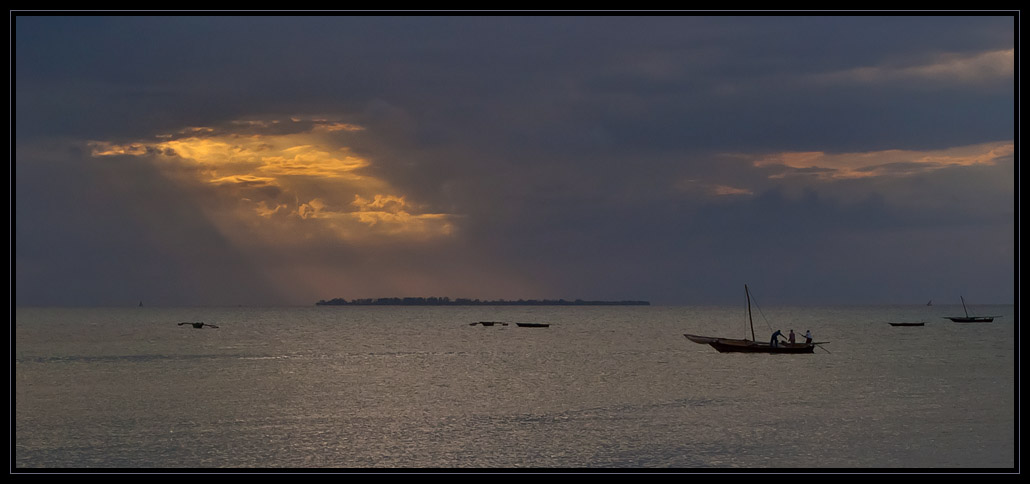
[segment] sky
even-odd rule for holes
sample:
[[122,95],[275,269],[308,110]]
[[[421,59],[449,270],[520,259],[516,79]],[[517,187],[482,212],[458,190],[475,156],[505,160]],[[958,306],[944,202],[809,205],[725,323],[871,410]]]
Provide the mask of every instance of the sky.
[[423,297],[535,299],[646,300],[656,305],[742,304],[745,283],[765,304],[960,304],[1011,304],[1015,301],[1017,244],[1015,16],[1003,12],[944,15],[706,15],[696,13],[577,15],[193,15],[37,15],[12,13],[12,158],[13,301],[19,306],[157,306],[309,305],[331,298]]

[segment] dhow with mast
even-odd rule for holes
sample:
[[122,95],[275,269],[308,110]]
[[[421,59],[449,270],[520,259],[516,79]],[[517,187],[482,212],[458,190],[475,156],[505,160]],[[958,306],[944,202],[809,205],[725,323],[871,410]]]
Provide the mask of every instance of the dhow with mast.
[[800,343],[780,343],[775,346],[767,342],[759,342],[755,340],[753,320],[751,310],[751,300],[748,287],[745,283],[745,291],[747,300],[748,316],[751,332],[752,340],[712,337],[689,334],[683,334],[688,340],[701,344],[708,344],[720,352],[763,353],[792,354],[813,353],[816,345],[821,343],[808,342]]

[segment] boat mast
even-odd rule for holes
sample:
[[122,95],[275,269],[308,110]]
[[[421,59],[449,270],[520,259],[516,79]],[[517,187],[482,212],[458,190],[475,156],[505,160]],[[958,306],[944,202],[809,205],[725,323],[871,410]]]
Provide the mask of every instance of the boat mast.
[[960,298],[962,301],[964,311],[967,318],[969,317],[968,312],[966,308],[966,306],[964,302],[964,299],[961,295]]
[[749,291],[747,286],[745,283],[745,290],[747,299],[748,311],[748,317],[751,328],[752,337],[752,341],[757,341],[755,338],[753,326],[753,322],[751,310]]

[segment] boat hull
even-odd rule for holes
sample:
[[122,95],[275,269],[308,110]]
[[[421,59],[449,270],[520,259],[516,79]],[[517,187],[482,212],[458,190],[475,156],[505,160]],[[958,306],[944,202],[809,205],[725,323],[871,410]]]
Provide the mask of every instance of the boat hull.
[[542,328],[550,327],[549,326],[549,324],[541,323],[516,323],[518,327]]
[[917,323],[888,323],[892,326],[924,326],[925,324],[924,322],[921,322]]
[[945,319],[949,319],[954,322],[961,323],[984,323],[993,322],[994,317],[948,317]]
[[749,340],[717,338],[686,334],[683,335],[694,342],[701,344],[707,344],[714,348],[719,352],[724,353],[756,353],[779,354],[797,354],[814,353],[815,344],[811,343],[782,343],[776,347],[772,346],[768,343],[757,342]]
[[701,344],[709,344],[719,339],[719,338],[708,337],[689,334],[684,334],[685,337],[694,342]]

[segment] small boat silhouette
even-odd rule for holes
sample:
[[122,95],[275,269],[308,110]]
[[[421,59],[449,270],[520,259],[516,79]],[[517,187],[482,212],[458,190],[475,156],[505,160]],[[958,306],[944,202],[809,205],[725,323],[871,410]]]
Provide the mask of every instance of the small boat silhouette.
[[201,322],[181,322],[177,325],[181,326],[189,324],[194,328],[200,329],[206,326],[217,329],[218,326]]
[[965,316],[945,317],[943,318],[959,323],[986,323],[993,322],[994,318],[1001,316],[970,316],[967,309],[964,301],[964,297],[960,296],[964,310]]

